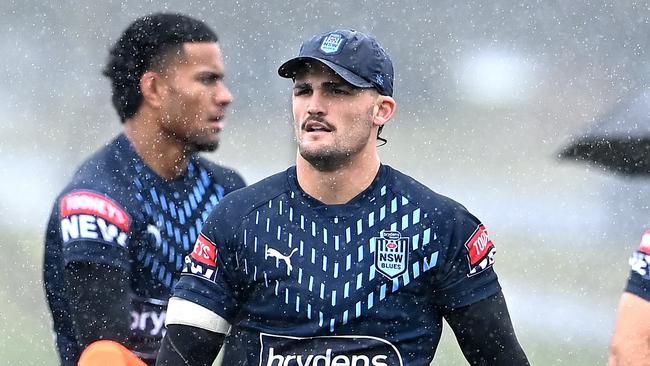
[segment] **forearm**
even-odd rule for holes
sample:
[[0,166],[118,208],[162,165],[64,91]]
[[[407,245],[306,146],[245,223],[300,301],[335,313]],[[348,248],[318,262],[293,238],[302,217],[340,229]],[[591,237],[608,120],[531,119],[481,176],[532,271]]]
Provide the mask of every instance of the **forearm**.
[[210,366],[214,361],[221,347],[224,338],[224,334],[212,332],[207,330],[185,325],[175,324],[170,324],[164,337],[158,355],[156,363],[157,366],[174,366],[178,365],[193,366]]
[[529,365],[527,358],[516,337],[503,294],[499,293],[480,302],[467,307],[450,311],[445,317],[455,334],[462,351],[468,362],[472,365]]
[[647,365],[650,358],[650,302],[636,295],[629,293],[624,293],[619,304],[618,317],[611,343],[609,358],[609,366],[626,366]]

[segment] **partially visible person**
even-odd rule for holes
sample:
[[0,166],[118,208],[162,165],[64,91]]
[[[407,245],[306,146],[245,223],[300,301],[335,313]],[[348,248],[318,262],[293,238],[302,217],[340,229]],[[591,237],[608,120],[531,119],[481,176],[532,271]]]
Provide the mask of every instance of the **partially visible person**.
[[443,317],[449,323],[467,360],[474,365],[528,365],[528,361],[516,337],[501,288],[493,268],[495,248],[484,225],[460,204],[436,193],[410,177],[380,161],[377,147],[382,127],[392,119],[397,105],[393,97],[393,66],[389,56],[373,36],[353,30],[337,30],[316,35],[301,46],[300,54],[279,67],[279,75],[293,80],[293,119],[298,148],[295,166],[231,194],[219,203],[206,222],[170,299],[166,322],[168,326],[156,365],[210,365],[223,344],[225,361],[233,365],[296,366],[300,365],[429,366],[441,337]]
[[123,132],[86,160],[56,200],[48,224],[45,241],[44,280],[48,303],[53,316],[57,347],[62,365],[123,365],[153,364],[163,335],[166,306],[186,254],[190,251],[208,214],[226,194],[244,186],[242,178],[234,171],[214,164],[196,153],[217,150],[227,107],[232,101],[232,95],[224,83],[224,66],[217,35],[203,22],[184,15],[159,13],[142,17],[130,24],[111,49],[104,73],[112,83],[112,100],[123,125]]
[[631,272],[624,292],[620,300],[615,328],[610,347],[609,366],[627,366],[650,365],[650,230],[647,230],[642,237],[638,250],[630,257]]

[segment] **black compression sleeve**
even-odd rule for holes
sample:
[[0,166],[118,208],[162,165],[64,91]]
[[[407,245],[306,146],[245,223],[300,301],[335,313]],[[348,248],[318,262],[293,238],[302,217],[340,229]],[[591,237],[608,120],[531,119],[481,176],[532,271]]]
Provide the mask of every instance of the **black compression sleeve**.
[[78,262],[74,262],[65,267],[65,286],[71,305],[71,311],[78,341],[82,350],[95,340],[106,339],[113,340],[128,347],[127,340],[130,333],[130,321],[129,308],[130,304],[129,287],[129,277],[123,270],[101,264]]
[[501,291],[493,296],[474,304],[462,308],[451,310],[445,314],[445,318],[455,334],[464,356],[471,365],[529,365],[527,358],[516,337],[504,297]]
[[179,365],[190,366],[211,366],[220,349],[224,339],[224,335],[203,329],[190,326],[175,324],[170,324],[164,337],[158,355],[156,363],[157,366],[175,366]]

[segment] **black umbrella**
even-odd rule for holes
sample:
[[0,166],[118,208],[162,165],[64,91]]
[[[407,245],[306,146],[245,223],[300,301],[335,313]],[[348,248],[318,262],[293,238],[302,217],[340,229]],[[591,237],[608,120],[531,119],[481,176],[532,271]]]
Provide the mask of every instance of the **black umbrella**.
[[632,98],[628,98],[615,106],[612,110],[600,117],[596,118],[595,123],[582,135],[574,138],[559,154],[561,159],[580,160],[592,162],[606,169],[625,175],[650,175],[650,88]]

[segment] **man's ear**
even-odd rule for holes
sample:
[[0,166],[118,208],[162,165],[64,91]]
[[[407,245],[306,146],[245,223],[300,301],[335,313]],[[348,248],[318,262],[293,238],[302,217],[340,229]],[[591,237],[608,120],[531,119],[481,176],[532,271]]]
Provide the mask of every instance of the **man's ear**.
[[373,110],[374,114],[374,118],[373,123],[377,126],[382,126],[389,122],[389,121],[393,116],[396,110],[396,102],[392,97],[388,96],[380,95],[377,99],[375,106]]
[[149,105],[153,108],[158,109],[162,104],[163,91],[164,93],[163,85],[164,81],[162,77],[159,73],[152,71],[147,71],[141,76],[139,85],[143,98],[143,102]]

